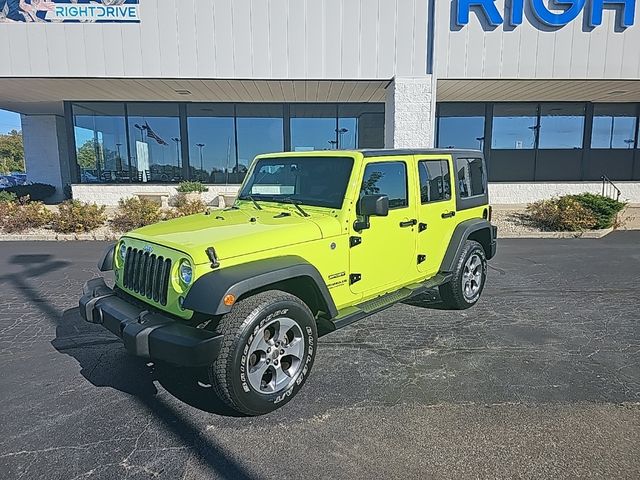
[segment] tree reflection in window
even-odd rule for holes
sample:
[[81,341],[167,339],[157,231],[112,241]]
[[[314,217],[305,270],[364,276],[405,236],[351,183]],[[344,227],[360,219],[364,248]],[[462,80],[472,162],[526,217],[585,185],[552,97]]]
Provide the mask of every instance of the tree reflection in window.
[[384,174],[378,171],[375,171],[370,174],[363,180],[362,191],[362,195],[372,195],[380,193],[380,189],[377,184]]

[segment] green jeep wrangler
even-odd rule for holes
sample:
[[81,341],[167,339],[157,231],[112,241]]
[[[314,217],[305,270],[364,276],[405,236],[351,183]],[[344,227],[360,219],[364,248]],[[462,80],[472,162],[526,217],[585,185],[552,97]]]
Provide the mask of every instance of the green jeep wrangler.
[[478,302],[487,276],[487,260],[495,255],[497,229],[490,224],[486,169],[481,152],[457,150],[365,150],[296,152],[261,155],[254,160],[233,207],[153,224],[130,232],[109,248],[99,263],[100,271],[114,271],[115,287],[110,289],[101,277],[85,283],[79,311],[87,321],[102,325],[122,339],[127,350],[134,355],[184,366],[206,366],[217,395],[234,410],[249,415],[264,414],[285,404],[299,391],[309,374],[317,351],[317,338],[437,286],[446,307],[465,310]]

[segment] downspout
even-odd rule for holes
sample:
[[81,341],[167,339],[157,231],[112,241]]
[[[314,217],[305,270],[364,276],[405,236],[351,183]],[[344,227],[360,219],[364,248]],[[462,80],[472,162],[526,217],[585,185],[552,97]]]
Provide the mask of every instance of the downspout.
[[436,0],[428,0],[428,7],[427,43],[426,74],[431,75],[434,73],[435,59],[434,60],[435,51],[435,4]]
[[437,100],[436,102],[437,92],[436,63],[435,53],[436,45],[436,27],[435,23],[436,11],[436,0],[428,0],[428,6],[427,43],[426,74],[431,77],[431,121],[432,125],[431,134],[431,138],[429,144],[430,147],[435,147],[437,142],[436,133],[437,135],[437,125],[436,112]]

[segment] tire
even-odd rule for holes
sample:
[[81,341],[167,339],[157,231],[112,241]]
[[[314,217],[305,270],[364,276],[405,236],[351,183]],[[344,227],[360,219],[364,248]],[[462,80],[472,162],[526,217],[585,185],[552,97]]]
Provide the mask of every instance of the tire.
[[[439,289],[441,298],[445,306],[450,309],[457,310],[467,309],[476,304],[480,297],[485,286],[487,274],[487,262],[484,250],[478,242],[467,239],[460,254],[456,261],[452,279],[447,283],[440,286]],[[468,272],[474,273],[476,274],[469,277]]]
[[223,346],[217,358],[209,368],[209,377],[219,398],[235,411],[247,415],[261,415],[272,411],[284,405],[298,393],[310,373],[315,357],[317,341],[317,328],[314,316],[305,303],[297,297],[282,291],[270,290],[246,298],[236,303],[231,312],[223,317],[215,330],[224,335]]

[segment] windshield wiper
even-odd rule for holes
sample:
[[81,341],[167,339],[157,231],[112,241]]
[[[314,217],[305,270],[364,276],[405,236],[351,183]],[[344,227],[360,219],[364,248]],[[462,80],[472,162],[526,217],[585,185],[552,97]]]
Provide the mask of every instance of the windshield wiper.
[[289,197],[285,197],[278,200],[279,201],[283,203],[291,204],[305,217],[309,217],[310,215],[301,208],[300,205],[301,202],[296,200]]
[[250,195],[245,195],[247,196],[243,196],[237,197],[241,200],[245,200],[247,199],[251,201],[258,210],[262,210],[262,208],[254,198],[254,197]]

